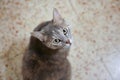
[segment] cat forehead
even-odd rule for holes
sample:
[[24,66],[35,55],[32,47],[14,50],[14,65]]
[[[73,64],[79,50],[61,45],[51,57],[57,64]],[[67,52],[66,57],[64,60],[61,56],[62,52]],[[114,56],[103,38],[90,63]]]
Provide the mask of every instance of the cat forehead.
[[54,33],[51,37],[55,39],[56,38],[60,39],[64,39],[64,35],[62,34],[58,34]]
[[57,32],[57,30],[59,30],[63,28],[63,27],[57,25],[49,24],[47,26],[43,27],[43,29],[42,30],[47,33],[48,31],[48,33],[52,33],[54,32],[52,31]]
[[63,29],[61,28],[56,28],[58,27],[52,28],[47,28],[46,26],[46,29],[43,29],[41,30],[43,34],[49,37],[50,39],[50,37],[53,38],[61,38],[61,36],[64,36],[63,31],[62,33]]
[[63,24],[65,25],[56,25],[52,23],[47,24],[49,25],[44,26],[41,30],[44,34],[49,35],[57,34],[61,34],[61,33],[64,28],[68,28],[70,26]]

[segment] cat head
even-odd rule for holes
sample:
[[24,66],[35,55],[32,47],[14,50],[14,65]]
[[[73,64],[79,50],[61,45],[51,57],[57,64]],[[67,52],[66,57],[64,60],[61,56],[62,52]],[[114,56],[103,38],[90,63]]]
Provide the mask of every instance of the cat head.
[[66,24],[65,21],[61,16],[57,10],[58,9],[54,9],[53,12],[53,18],[48,24],[41,28],[43,29],[36,31],[36,30],[31,33],[32,36],[37,38],[38,39],[47,47],[51,49],[57,49],[64,48],[68,48],[70,47],[72,43],[72,39],[70,30],[69,25]]

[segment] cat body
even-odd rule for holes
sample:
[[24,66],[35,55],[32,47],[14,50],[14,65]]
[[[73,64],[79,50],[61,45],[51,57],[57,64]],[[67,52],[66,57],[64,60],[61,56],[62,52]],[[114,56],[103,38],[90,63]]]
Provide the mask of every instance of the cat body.
[[54,9],[53,16],[53,20],[45,22],[44,22],[37,26],[31,34],[31,36],[29,46],[25,53],[23,57],[23,63],[22,68],[23,80],[71,80],[71,67],[69,62],[67,58],[69,51],[71,43],[71,36],[69,28],[68,30],[68,25],[66,25],[64,21],[61,17],[56,9]]

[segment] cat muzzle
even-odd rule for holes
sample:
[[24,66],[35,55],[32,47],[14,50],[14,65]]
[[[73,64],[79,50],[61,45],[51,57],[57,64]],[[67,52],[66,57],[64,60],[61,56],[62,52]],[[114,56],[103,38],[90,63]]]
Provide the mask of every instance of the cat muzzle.
[[66,44],[70,44],[71,45],[72,44],[70,40],[68,39],[66,42]]

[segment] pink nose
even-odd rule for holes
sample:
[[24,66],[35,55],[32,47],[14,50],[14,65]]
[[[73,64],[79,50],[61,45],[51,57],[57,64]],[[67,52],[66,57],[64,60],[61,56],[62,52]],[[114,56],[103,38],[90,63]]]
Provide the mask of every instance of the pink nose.
[[71,46],[71,43],[69,39],[66,41],[66,44],[70,44]]

